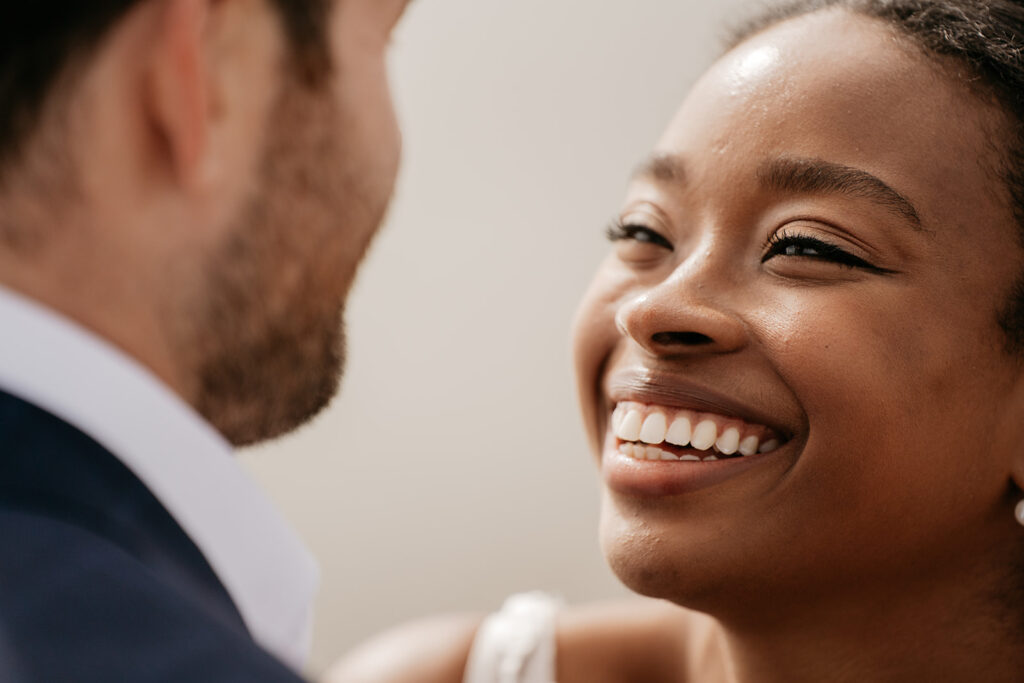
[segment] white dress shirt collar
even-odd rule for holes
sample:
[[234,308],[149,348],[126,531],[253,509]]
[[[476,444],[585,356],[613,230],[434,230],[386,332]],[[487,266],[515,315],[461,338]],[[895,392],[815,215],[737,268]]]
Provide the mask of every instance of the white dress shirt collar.
[[201,551],[235,603],[256,642],[297,670],[305,664],[311,640],[312,606],[318,582],[318,571],[312,556],[237,463],[228,442],[185,403],[139,363],[94,334],[34,302],[0,286],[0,388],[55,415],[94,439],[127,466],[149,489]]

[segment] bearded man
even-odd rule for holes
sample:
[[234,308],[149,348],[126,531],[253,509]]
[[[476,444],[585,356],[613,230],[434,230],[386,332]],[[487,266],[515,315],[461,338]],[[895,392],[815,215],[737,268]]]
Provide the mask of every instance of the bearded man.
[[396,174],[400,145],[386,80],[386,44],[408,0],[91,0],[55,5],[44,0],[0,9],[0,544],[0,681],[294,681],[306,655],[316,571],[311,557],[232,460],[231,446],[255,443],[291,430],[318,412],[336,392],[343,364],[342,307],[359,263],[386,210]]

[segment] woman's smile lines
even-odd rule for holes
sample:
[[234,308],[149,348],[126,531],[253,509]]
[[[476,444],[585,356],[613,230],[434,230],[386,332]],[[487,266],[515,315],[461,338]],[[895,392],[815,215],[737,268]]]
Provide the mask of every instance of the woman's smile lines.
[[618,403],[612,414],[611,427],[614,434],[621,442],[618,447],[619,452],[634,459],[647,460],[710,461],[771,452],[780,446],[781,439],[767,426],[747,423],[738,419],[715,414],[630,402]]

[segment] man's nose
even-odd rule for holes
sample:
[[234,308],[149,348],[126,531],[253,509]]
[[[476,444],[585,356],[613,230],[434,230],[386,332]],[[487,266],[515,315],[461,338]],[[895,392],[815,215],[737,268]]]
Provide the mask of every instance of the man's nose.
[[709,264],[682,263],[673,274],[656,285],[625,299],[618,308],[615,319],[618,330],[654,356],[663,356],[730,353],[743,348],[748,340],[747,330],[741,318],[724,302],[731,300],[729,283],[711,272]]

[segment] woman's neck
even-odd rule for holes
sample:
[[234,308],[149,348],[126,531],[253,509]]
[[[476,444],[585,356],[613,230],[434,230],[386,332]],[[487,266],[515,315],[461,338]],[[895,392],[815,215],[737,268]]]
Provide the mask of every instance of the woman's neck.
[[982,589],[965,581],[959,586],[917,586],[918,591],[897,590],[872,591],[872,596],[862,595],[841,604],[838,600],[776,606],[761,617],[748,613],[735,620],[719,620],[718,640],[729,683],[792,683],[800,681],[860,682],[925,680],[934,681],[1020,681],[1024,667],[1024,620],[1019,605],[1015,608],[994,590]]

